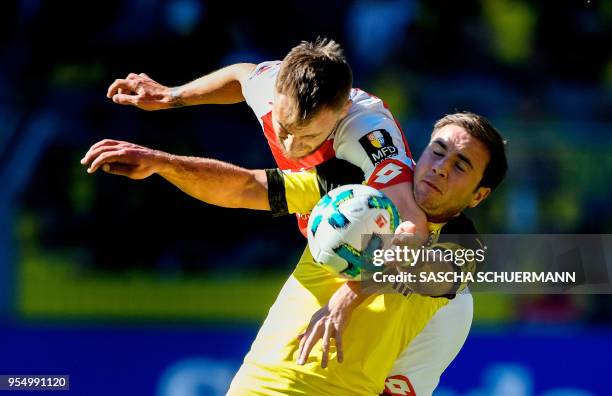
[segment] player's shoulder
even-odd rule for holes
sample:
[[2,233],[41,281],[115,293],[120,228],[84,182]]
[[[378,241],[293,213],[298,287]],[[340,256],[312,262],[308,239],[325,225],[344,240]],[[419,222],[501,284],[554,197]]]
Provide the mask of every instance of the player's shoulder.
[[359,88],[352,88],[350,92],[350,98],[354,104],[359,104],[362,106],[381,106],[386,109],[385,103],[380,98],[373,94],[363,90]]
[[247,104],[253,109],[258,119],[269,112],[271,110],[274,91],[274,87],[281,61],[267,61],[257,65],[246,79],[242,86],[242,92]]
[[281,61],[276,60],[272,61],[267,61],[257,64],[247,79],[249,82],[255,79],[268,78],[275,78],[276,74],[277,74],[280,67]]
[[334,139],[340,143],[345,140],[358,139],[378,129],[382,129],[386,131],[391,135],[399,135],[401,132],[391,113],[385,105],[383,101],[375,96],[359,89],[353,88],[351,91],[350,97],[352,104],[346,117],[340,123],[335,134]]
[[260,96],[261,92],[265,91],[268,96],[268,91],[272,90],[277,77],[281,62],[279,61],[266,61],[256,65],[243,83],[243,92],[248,101],[248,96],[252,95],[256,97]]
[[344,158],[354,157],[358,152],[360,156],[365,152],[370,160],[375,166],[385,158],[399,155],[408,151],[402,132],[392,115],[386,108],[381,100],[361,90],[352,90],[351,95],[353,103],[347,116],[340,123],[334,135],[334,148],[338,156]]
[[463,213],[458,216],[454,217],[443,226],[440,232],[440,239],[437,241],[441,243],[446,242],[454,242],[466,248],[477,249],[483,247],[477,230],[472,220]]
[[442,229],[443,233],[450,234],[477,234],[476,228],[472,220],[462,212],[458,216],[454,217],[446,223]]

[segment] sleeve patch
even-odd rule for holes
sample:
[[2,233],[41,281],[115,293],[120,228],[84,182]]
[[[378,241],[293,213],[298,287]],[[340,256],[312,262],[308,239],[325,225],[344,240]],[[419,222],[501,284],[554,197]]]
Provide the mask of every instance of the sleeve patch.
[[400,161],[392,159],[389,159],[375,168],[371,175],[367,181],[367,185],[379,189],[392,186],[400,183],[413,181],[413,177],[412,170],[405,164]]
[[378,129],[370,132],[359,139],[360,144],[366,152],[370,160],[375,166],[381,163],[384,159],[396,156],[399,154],[399,149],[394,145],[390,133],[385,129]]

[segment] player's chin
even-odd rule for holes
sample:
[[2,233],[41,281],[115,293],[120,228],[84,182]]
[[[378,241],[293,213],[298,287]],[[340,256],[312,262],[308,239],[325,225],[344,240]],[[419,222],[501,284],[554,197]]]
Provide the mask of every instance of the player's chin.
[[415,200],[418,206],[422,209],[429,215],[429,214],[437,212],[440,207],[441,202],[435,197],[430,193],[421,193],[417,192],[415,195]]

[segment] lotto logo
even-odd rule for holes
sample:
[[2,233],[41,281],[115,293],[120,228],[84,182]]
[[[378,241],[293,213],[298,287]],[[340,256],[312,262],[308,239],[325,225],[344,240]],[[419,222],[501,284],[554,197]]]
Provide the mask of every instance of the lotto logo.
[[406,164],[400,161],[392,159],[388,159],[376,167],[369,178],[367,182],[368,185],[375,188],[380,189],[388,187],[405,182],[412,182],[412,172]]
[[402,168],[394,163],[390,162],[380,170],[376,174],[377,177],[375,178],[374,182],[381,184],[385,184],[401,174]]
[[414,389],[408,378],[402,375],[396,375],[387,378],[385,384],[384,395],[395,396],[416,396]]
[[383,228],[387,223],[387,221],[383,214],[379,214],[379,216],[375,219],[375,223],[381,228]]

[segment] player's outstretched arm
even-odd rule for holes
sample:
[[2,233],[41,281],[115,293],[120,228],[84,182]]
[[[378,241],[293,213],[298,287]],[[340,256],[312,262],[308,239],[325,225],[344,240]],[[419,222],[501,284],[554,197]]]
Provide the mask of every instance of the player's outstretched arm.
[[176,87],[169,87],[159,83],[143,73],[137,74],[131,73],[124,79],[117,79],[108,88],[107,97],[117,104],[132,105],[144,110],[159,110],[185,106],[204,104],[231,104],[241,102],[245,100],[242,93],[242,85],[256,65],[247,63],[231,65],[199,78],[189,83]]
[[92,173],[101,168],[105,172],[131,178],[136,180],[146,178],[153,174],[158,174],[190,196],[210,204],[232,208],[245,208],[261,210],[271,210],[268,199],[266,170],[251,170],[213,159],[181,156],[174,155],[127,142],[106,139],[94,144],[85,155],[80,163],[88,167],[87,172]]

